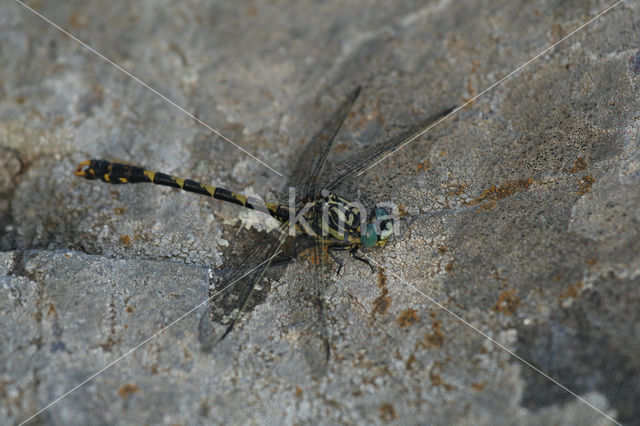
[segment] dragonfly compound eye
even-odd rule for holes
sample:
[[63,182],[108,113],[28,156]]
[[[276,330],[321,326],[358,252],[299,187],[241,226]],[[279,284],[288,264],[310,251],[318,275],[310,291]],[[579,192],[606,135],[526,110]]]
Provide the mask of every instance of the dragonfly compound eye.
[[381,223],[380,237],[378,238],[382,241],[383,241],[387,240],[393,233],[393,221],[391,220],[386,220]]
[[393,221],[389,212],[382,208],[376,208],[369,220],[366,226],[365,231],[362,237],[362,244],[366,247],[371,247],[375,245],[383,246],[388,238],[393,234]]
[[389,211],[383,208],[377,207],[374,211],[374,218],[378,231],[378,237],[379,241],[384,242],[390,237],[393,232],[393,220],[391,215]]
[[373,247],[378,241],[378,235],[375,223],[369,222],[366,227],[361,239],[361,243],[366,247]]

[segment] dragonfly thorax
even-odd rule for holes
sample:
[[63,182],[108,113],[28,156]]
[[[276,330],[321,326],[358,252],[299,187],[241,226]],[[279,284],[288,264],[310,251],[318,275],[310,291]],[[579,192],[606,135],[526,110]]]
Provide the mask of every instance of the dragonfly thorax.
[[351,245],[356,246],[363,245],[368,247],[377,246],[383,246],[393,231],[391,216],[385,209],[375,208],[371,215],[367,216],[365,212],[365,207],[359,203],[350,201],[333,193],[327,195],[307,202],[303,205],[300,216],[295,225],[298,232],[316,239],[326,244]]

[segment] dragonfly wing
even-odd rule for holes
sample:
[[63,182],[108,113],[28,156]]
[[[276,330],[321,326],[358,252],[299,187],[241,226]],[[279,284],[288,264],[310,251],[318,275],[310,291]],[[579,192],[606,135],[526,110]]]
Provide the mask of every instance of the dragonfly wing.
[[302,243],[305,247],[299,247],[299,256],[303,261],[293,266],[295,273],[288,275],[286,286],[282,291],[290,301],[290,309],[284,309],[279,324],[288,339],[293,343],[295,353],[303,358],[308,368],[309,375],[314,378],[318,378],[326,376],[330,358],[330,342],[328,320],[329,311],[325,296],[330,280],[327,273],[336,272],[329,260],[327,265],[326,251],[322,249],[322,244],[315,241],[311,244],[305,244],[308,240]]
[[312,197],[318,193],[318,184],[321,180],[327,159],[332,149],[335,140],[361,90],[360,85],[348,94],[346,98],[340,106],[324,123],[320,129],[320,131],[313,136],[306,145],[295,168],[291,178],[291,186],[296,187],[302,192],[298,195],[304,198]]
[[[266,285],[263,281],[267,270],[278,256],[282,254],[282,248],[287,236],[287,225],[282,225],[260,239],[246,254],[241,262],[233,268],[233,272],[219,279],[219,284],[211,291],[208,307],[204,315],[200,318],[199,331],[199,340],[203,351],[208,352],[220,341],[227,336],[243,313],[257,303],[256,296],[257,290]],[[263,292],[266,294],[268,288]]]
[[422,135],[429,129],[455,110],[455,107],[451,107],[431,116],[418,125],[382,143],[373,146],[353,159],[344,161],[340,166],[335,168],[335,172],[330,178],[326,190],[333,191],[339,187],[342,183],[353,176],[358,174],[372,165],[394,150]]

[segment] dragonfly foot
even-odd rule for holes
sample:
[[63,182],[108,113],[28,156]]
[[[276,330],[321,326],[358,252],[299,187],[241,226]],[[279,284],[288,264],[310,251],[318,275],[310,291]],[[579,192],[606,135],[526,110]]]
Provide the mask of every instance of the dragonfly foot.
[[370,267],[371,271],[371,275],[375,273],[375,269],[369,260],[357,254],[357,250],[358,248],[357,246],[350,250],[350,254],[353,258],[366,264]]

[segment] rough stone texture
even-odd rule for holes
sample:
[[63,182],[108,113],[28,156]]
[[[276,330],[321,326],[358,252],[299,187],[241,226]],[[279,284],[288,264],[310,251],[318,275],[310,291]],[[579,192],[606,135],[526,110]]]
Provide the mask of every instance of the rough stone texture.
[[[302,290],[318,286],[312,266],[301,259],[280,270],[266,301],[245,316],[233,333],[210,353],[201,353],[197,337],[201,307],[31,420],[43,424],[337,423],[478,424],[609,424],[608,419],[468,327],[472,325],[622,423],[638,425],[640,392],[640,235],[639,5],[631,0],[607,14],[370,171],[359,182],[365,199],[392,201],[402,207],[401,231],[384,250],[369,253],[386,269],[371,276],[367,267],[350,261],[343,276],[328,276],[326,322],[303,308]],[[240,190],[250,186],[260,195],[274,198],[287,182],[16,3],[0,5],[0,250],[0,424],[20,423],[205,300],[210,281],[265,228],[257,215],[223,203],[150,185],[116,187],[72,176],[77,161],[102,157],[134,163]],[[602,1],[581,1],[219,2],[165,1],[128,2],[32,2],[36,9],[279,171],[289,173],[302,146],[348,91],[360,83],[364,89],[337,144],[341,153],[356,153],[445,107],[462,104],[613,3]],[[304,344],[307,332],[327,333],[332,351],[325,371],[318,375],[312,348]],[[465,320],[467,325],[432,303],[434,299]]]

